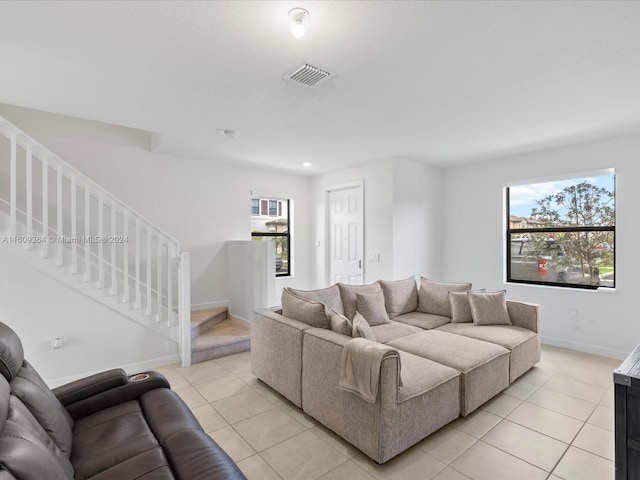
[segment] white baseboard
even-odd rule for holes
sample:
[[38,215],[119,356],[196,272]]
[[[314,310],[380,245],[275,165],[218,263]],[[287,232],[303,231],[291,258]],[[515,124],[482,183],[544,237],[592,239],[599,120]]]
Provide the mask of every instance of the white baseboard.
[[195,304],[191,304],[191,311],[202,310],[221,307],[229,307],[230,301],[228,300],[223,300],[221,301],[217,301],[207,302]]
[[586,344],[553,337],[541,336],[541,342],[544,344],[566,348],[587,353],[594,354],[611,358],[623,360],[631,353],[590,344]]
[[[140,362],[117,366],[112,368],[123,368],[127,374],[132,374],[146,371],[172,364],[181,362],[179,356],[177,355],[170,355],[147,360]],[[46,384],[51,388],[54,388],[82,378],[104,371],[109,369],[103,369],[105,370],[92,371],[81,373],[75,375],[47,380],[45,379]]]
[[245,322],[249,324],[251,323],[251,321],[239,316],[229,313],[228,317],[231,319],[237,320]]

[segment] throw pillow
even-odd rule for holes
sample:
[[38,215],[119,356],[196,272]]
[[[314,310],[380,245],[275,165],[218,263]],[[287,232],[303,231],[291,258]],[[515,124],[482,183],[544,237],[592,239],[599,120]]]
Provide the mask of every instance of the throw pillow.
[[421,277],[420,284],[420,288],[418,294],[418,311],[421,312],[448,317],[452,316],[449,298],[449,292],[468,292],[471,288],[471,283],[455,283],[437,282]]
[[387,281],[379,280],[383,292],[386,307],[390,320],[399,315],[415,311],[418,306],[418,293],[416,283],[414,277],[403,280],[393,281]]
[[353,328],[352,322],[348,320],[345,316],[339,313],[334,310],[331,310],[330,315],[330,322],[331,330],[344,335],[351,337]]
[[[449,298],[451,309],[451,323],[469,323],[473,322],[473,319],[467,292],[449,292]],[[487,291],[484,288],[479,290],[475,290],[476,293],[483,293]]]
[[358,293],[356,295],[356,303],[357,309],[368,322],[370,326],[374,326],[378,325],[387,324],[391,322],[389,317],[385,308],[385,299],[382,291],[368,294]]
[[485,325],[512,325],[507,308],[505,291],[497,291],[499,292],[481,293],[468,292],[468,296],[474,325],[480,326]]
[[333,310],[341,314],[344,313],[342,302],[340,295],[340,291],[337,285],[334,285],[328,288],[313,290],[297,290],[292,288],[288,288],[288,291],[298,297],[311,301],[324,304],[328,312]]
[[360,337],[376,342],[376,338],[374,333],[371,327],[367,321],[360,313],[356,312],[353,320],[352,335],[355,338]]
[[381,290],[379,282],[366,285],[351,285],[338,283],[341,298],[344,309],[344,314],[349,320],[353,320],[357,309],[356,300],[356,293],[374,293]]
[[313,327],[328,328],[330,327],[324,304],[307,300],[294,295],[287,288],[283,289],[281,300],[282,304],[282,315],[291,318],[309,325]]

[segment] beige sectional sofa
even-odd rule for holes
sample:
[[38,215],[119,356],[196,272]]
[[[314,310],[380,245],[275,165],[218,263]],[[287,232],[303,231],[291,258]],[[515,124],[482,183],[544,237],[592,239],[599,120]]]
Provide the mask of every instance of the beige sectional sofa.
[[[421,278],[418,286],[413,278],[397,281],[381,281],[362,286],[337,284],[325,289],[309,291],[284,289],[281,308],[257,311],[251,326],[251,353],[253,373],[308,414],[358,448],[379,464],[387,461],[461,415],[466,416],[504,389],[539,361],[538,305],[506,300],[504,292],[471,292],[471,285],[436,282]],[[346,387],[345,372],[353,374],[365,391]],[[352,336],[367,338],[355,341]]]

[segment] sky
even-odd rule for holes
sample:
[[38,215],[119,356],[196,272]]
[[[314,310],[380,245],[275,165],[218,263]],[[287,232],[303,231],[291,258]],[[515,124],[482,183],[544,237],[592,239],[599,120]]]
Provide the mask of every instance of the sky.
[[510,214],[525,217],[529,217],[533,208],[536,207],[536,200],[541,199],[549,195],[554,194],[562,190],[567,186],[581,183],[582,181],[586,181],[599,187],[603,187],[615,193],[614,184],[614,174],[607,175],[583,177],[575,179],[566,180],[515,186],[510,187]]

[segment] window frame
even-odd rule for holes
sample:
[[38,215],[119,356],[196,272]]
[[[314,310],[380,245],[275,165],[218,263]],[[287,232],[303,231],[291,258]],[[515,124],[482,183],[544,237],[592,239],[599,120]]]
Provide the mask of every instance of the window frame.
[[[292,203],[290,198],[282,198],[259,196],[261,197],[252,196],[252,200],[258,198],[262,206],[266,201],[267,207],[267,211],[265,215],[261,210],[260,216],[276,217],[281,216],[282,210],[282,204],[286,202],[287,218],[287,232],[251,232],[252,239],[255,237],[260,237],[265,239],[272,238],[282,237],[286,238],[286,253],[288,265],[287,271],[279,273],[276,270],[275,275],[277,278],[288,277],[293,277],[292,240]],[[270,210],[269,206],[272,201],[276,201],[276,215],[270,215]]]
[[[516,186],[550,182],[553,179],[543,179],[526,182],[518,182],[505,187],[505,207],[506,220],[505,249],[506,283],[546,286],[583,290],[595,290],[602,288],[615,291],[616,285],[616,225],[602,226],[592,227],[547,227],[525,228],[511,228],[510,188]],[[533,234],[540,233],[545,234],[568,233],[589,233],[591,232],[609,232],[613,234],[613,287],[608,286],[551,281],[519,279],[513,279],[511,273],[512,260],[511,253],[512,235],[517,234]],[[613,175],[614,187],[613,193],[614,203],[617,197],[615,172],[612,168],[608,170],[583,174],[576,174],[569,177],[563,177],[562,180],[577,180],[591,176],[600,176]]]

